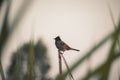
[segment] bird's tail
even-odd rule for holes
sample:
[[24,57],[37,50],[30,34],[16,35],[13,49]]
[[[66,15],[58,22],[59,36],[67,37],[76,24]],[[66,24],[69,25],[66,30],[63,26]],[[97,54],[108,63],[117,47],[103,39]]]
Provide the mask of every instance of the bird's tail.
[[81,51],[77,49],[71,48],[71,50],[79,51]]

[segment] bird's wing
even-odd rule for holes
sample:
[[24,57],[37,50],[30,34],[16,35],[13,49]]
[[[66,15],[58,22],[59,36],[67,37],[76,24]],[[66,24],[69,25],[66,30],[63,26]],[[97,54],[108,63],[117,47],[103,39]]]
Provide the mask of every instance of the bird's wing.
[[61,44],[64,48],[64,49],[69,50],[71,49],[66,43],[62,41]]

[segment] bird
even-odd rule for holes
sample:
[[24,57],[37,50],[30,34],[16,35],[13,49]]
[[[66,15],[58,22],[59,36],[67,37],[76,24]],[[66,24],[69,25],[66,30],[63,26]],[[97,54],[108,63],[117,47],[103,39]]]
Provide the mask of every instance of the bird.
[[72,48],[69,46],[63,41],[61,39],[58,35],[55,39],[54,37],[55,41],[55,44],[58,50],[63,51],[63,52],[69,50],[80,51],[80,50]]

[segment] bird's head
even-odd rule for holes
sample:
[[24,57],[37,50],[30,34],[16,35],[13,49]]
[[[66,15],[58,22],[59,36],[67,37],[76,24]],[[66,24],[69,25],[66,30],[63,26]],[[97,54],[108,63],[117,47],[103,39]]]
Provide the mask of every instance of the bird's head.
[[57,40],[61,40],[62,39],[58,36],[55,38],[53,39]]

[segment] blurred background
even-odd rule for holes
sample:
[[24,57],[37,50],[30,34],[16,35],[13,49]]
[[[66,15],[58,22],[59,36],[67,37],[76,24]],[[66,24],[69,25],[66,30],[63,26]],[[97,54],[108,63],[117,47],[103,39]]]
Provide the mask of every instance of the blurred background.
[[[68,51],[64,52],[64,55],[69,65],[71,71],[75,79],[76,80],[120,80],[120,57],[119,59],[120,53],[120,0],[63,0],[0,0],[0,60],[0,68],[1,80],[54,80],[58,80],[59,71],[58,56],[57,48],[55,47],[55,43],[54,38],[59,35],[63,41],[64,41],[72,47],[80,50],[80,52]],[[67,69],[63,63],[63,72],[65,80],[70,80],[67,76]]]

